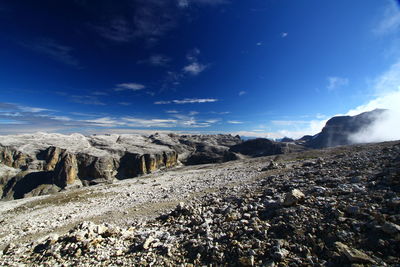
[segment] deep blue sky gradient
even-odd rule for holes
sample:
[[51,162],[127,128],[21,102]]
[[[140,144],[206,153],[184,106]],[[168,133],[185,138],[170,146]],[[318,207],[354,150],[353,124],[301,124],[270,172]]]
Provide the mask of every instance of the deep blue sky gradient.
[[[396,36],[379,36],[373,31],[385,17],[387,9],[394,6],[392,1],[362,0],[344,0],[328,1],[312,0],[284,1],[268,0],[231,1],[211,0],[181,0],[159,1],[154,0],[84,1],[5,0],[0,3],[0,78],[1,106],[0,126],[18,132],[40,129],[47,131],[69,132],[78,131],[105,132],[109,129],[160,129],[182,131],[222,132],[261,131],[275,133],[282,129],[293,131],[306,127],[309,121],[343,113],[371,99],[370,82],[394,63],[394,58],[389,54]],[[155,104],[155,102],[187,99],[215,99],[215,103]],[[114,90],[122,83],[139,84],[146,87],[140,90]],[[197,73],[184,72],[184,67],[194,63],[204,67]],[[149,62],[151,57],[161,56],[167,60],[162,66]],[[140,120],[131,125],[122,119],[127,117]],[[334,78],[339,82],[330,87],[330,78]],[[32,107],[44,109],[35,111]]]

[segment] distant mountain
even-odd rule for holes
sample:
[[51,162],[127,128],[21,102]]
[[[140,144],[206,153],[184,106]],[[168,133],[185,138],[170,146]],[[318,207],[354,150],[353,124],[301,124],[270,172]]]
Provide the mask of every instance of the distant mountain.
[[276,141],[285,142],[294,142],[294,139],[288,137],[284,137],[279,140]]
[[303,147],[292,144],[280,142],[276,142],[268,139],[262,138],[258,138],[254,139],[248,140],[236,145],[230,147],[229,151],[232,152],[238,153],[249,156],[255,157],[272,155],[283,154],[293,152],[300,151],[304,149]]
[[334,117],[327,121],[325,126],[320,133],[315,135],[310,138],[310,136],[304,136],[299,140],[305,141],[305,146],[313,148],[318,148],[331,147],[341,145],[347,145],[352,143],[348,138],[353,134],[355,134],[370,125],[382,115],[382,113],[386,111],[385,109],[376,109],[369,112],[365,112],[355,116],[338,116]]

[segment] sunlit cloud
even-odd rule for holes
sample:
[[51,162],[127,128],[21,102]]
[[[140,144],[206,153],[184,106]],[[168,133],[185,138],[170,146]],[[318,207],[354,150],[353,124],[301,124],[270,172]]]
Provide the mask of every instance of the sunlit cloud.
[[133,103],[127,102],[118,102],[119,105],[125,106],[129,106]]
[[334,76],[332,76],[327,78],[328,82],[327,89],[331,91],[338,88],[346,86],[348,86],[349,82],[349,79],[347,78],[340,77]]
[[138,61],[138,64],[147,64],[152,66],[161,67],[167,67],[171,61],[171,60],[172,59],[167,56],[160,54],[153,54],[155,55],[151,55],[148,59]]
[[219,99],[209,98],[200,98],[202,99],[196,98],[184,98],[186,99],[179,100],[161,101],[157,101],[153,103],[158,105],[163,104],[186,104],[203,103],[208,103],[217,102],[218,100]]
[[383,13],[383,17],[376,27],[373,30],[374,33],[378,35],[383,35],[387,34],[394,33],[400,30],[400,8],[396,1],[387,1],[388,4]]
[[123,91],[125,90],[138,91],[146,88],[143,84],[135,83],[120,83],[119,85],[118,83],[114,89],[116,91]]
[[91,105],[103,106],[106,105],[105,103],[98,99],[99,98],[95,96],[85,95],[71,95],[70,98],[71,102],[78,103],[78,104]]
[[228,120],[227,123],[232,124],[243,124],[243,122],[241,121],[232,120]]
[[207,67],[208,66],[195,62],[192,63],[188,65],[183,68],[183,71],[192,75],[197,75],[204,71]]

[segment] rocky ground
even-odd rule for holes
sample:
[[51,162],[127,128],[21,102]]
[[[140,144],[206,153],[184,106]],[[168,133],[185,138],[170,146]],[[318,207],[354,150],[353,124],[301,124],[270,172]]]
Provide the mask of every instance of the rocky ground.
[[182,167],[108,185],[98,185],[52,195],[2,202],[0,206],[0,242],[2,246],[0,254],[0,265],[11,266],[35,265],[52,266],[132,265],[155,266],[200,266],[204,265],[247,266],[400,266],[400,141],[387,143],[350,146],[235,161],[219,164]]

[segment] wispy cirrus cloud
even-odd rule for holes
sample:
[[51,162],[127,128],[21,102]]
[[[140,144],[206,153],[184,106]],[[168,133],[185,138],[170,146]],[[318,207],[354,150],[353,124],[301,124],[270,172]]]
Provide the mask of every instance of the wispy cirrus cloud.
[[106,92],[102,91],[95,91],[91,92],[92,95],[99,96],[105,96],[110,95]]
[[241,91],[237,94],[240,96],[244,96],[243,95],[247,94],[247,91]]
[[197,62],[193,62],[183,68],[183,71],[192,75],[197,75],[204,71],[207,67],[206,65],[201,64]]
[[347,78],[335,76],[332,76],[327,78],[328,82],[327,89],[331,91],[340,87],[348,86],[349,84],[349,79]]
[[152,55],[148,58],[144,60],[141,60],[136,63],[140,64],[145,64],[158,67],[167,67],[171,61],[171,58],[165,55],[159,54],[156,54]]
[[158,38],[162,37],[169,31],[177,26],[181,15],[176,5],[170,1],[138,0],[134,0],[130,1],[120,1],[114,5],[117,11],[119,6],[123,11],[111,14],[106,10],[101,10],[104,18],[101,22],[93,23],[89,26],[100,35],[107,40],[119,43],[123,43],[130,42],[139,38],[144,39],[149,43],[156,42]]
[[177,0],[178,4],[178,6],[182,8],[186,8],[193,4],[211,5],[215,5],[226,4],[230,2],[226,0]]
[[245,122],[233,120],[228,120],[227,123],[232,124],[242,124]]
[[186,57],[187,63],[182,69],[178,70],[170,70],[165,74],[167,74],[162,87],[163,89],[167,89],[169,87],[175,87],[181,84],[181,81],[186,79],[189,76],[197,76],[205,70],[211,65],[205,64],[199,62],[198,58],[200,54],[200,50],[197,48],[193,48],[187,52]]
[[161,101],[157,101],[153,103],[159,105],[164,104],[185,104],[204,103],[210,103],[219,101],[218,99],[212,98],[184,98],[186,99],[178,100]]
[[119,85],[118,83],[114,89],[114,91],[123,91],[125,90],[138,91],[146,88],[146,86],[142,84],[136,83],[120,83]]
[[186,73],[193,75],[197,75],[204,71],[208,66],[199,62],[198,57],[200,55],[200,51],[198,48],[194,48],[187,53],[186,58],[189,62],[190,63],[182,68],[183,72]]
[[48,111],[52,111],[52,110],[45,108],[34,107],[21,105],[16,104],[12,103],[8,103],[0,102],[0,112],[19,112],[38,113]]
[[46,38],[47,39],[39,39],[33,42],[29,43],[20,43],[25,47],[39,53],[46,55],[54,60],[55,60],[67,65],[79,68],[82,68],[77,58],[72,55],[73,48],[59,43],[55,40]]
[[374,29],[373,27],[373,32],[378,35],[384,35],[397,32],[400,30],[400,9],[399,4],[394,1],[387,1],[387,5],[383,12],[383,16],[382,17],[378,23]]
[[119,105],[125,106],[129,106],[133,103],[127,102],[118,102]]
[[156,117],[114,116],[106,115],[100,116],[95,114],[77,113],[72,113],[68,116],[46,108],[30,107],[9,103],[0,103],[0,134],[30,133],[39,131],[62,132],[80,132],[82,133],[90,131],[95,133],[97,129],[111,129],[122,128],[126,129],[143,128],[204,128],[209,127],[221,121],[219,118],[206,119],[200,119],[196,118],[197,113],[189,112],[188,114],[172,113],[165,117]]
[[75,103],[87,105],[95,105],[102,106],[106,105],[105,103],[100,100],[97,96],[89,95],[74,95],[70,96],[70,101]]

